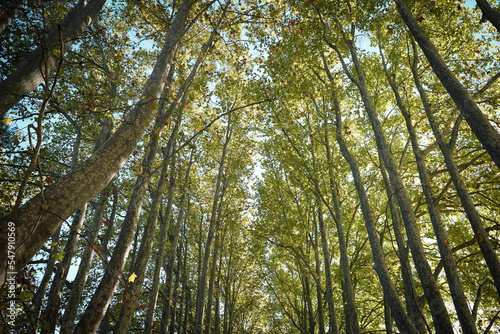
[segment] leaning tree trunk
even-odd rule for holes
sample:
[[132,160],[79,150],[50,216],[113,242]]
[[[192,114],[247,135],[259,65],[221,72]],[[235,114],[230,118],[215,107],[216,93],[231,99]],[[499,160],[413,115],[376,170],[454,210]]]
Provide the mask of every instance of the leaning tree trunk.
[[398,200],[415,266],[420,278],[424,292],[426,298],[430,308],[437,334],[453,334],[453,329],[449,315],[443,300],[438,286],[426,257],[412,204],[403,182],[395,164],[392,155],[387,144],[383,130],[372,102],[366,85],[364,72],[358,59],[356,49],[352,42],[344,36],[344,41],[347,45],[351,54],[351,58],[357,73],[357,79],[350,73],[338,48],[334,45],[330,44],[337,54],[342,64],[344,71],[349,78],[357,87],[359,91],[374,133],[377,148],[384,161],[388,171],[391,183],[396,191],[396,196]]
[[449,243],[448,238],[431,182],[431,178],[427,169],[424,152],[419,147],[417,135],[412,122],[410,114],[406,107],[394,81],[388,71],[384,56],[380,45],[380,53],[383,66],[387,79],[394,93],[397,104],[405,120],[406,126],[410,137],[412,149],[415,157],[421,185],[424,195],[426,199],[429,216],[434,230],[441,258],[445,271],[449,288],[462,330],[467,333],[476,334],[477,330],[464,293],[463,288],[452,252]]
[[492,7],[488,1],[486,0],[476,0],[476,4],[480,9],[483,15],[482,20],[480,21],[487,20],[496,28],[499,33],[500,31],[500,12]]
[[[58,63],[61,57],[82,34],[101,10],[107,0],[79,0],[77,4],[67,13],[62,22],[58,25],[59,29],[54,29],[50,30],[46,37],[41,41],[41,45],[28,55],[26,59],[4,80],[0,84],[0,119],[4,118],[5,113],[18,102],[42,83],[46,72],[51,72]],[[19,3],[23,1],[11,1]],[[0,30],[2,26],[0,21]]]
[[[176,161],[177,154],[174,154],[176,146],[175,141],[180,123],[182,113],[180,111],[177,120],[175,124],[174,129],[165,149],[164,154],[170,156],[170,165],[169,169],[170,173],[169,180],[169,184],[167,192],[167,200],[166,213],[161,226],[160,231],[159,247],[155,263],[155,270],[153,276],[153,283],[149,294],[150,294],[143,333],[148,334],[152,333],[153,319],[155,313],[160,281],[160,273],[164,260],[165,248],[168,237],[168,231],[172,213],[172,207],[175,187]],[[165,174],[164,170],[161,175]]]
[[500,297],[500,263],[481,218],[476,208],[458,169],[453,157],[452,149],[451,145],[446,143],[440,130],[435,121],[430,104],[427,99],[427,96],[423,88],[417,71],[418,53],[416,46],[413,43],[414,60],[412,64],[412,71],[415,83],[420,95],[422,103],[430,125],[437,142],[443,155],[444,159],[458,196],[465,211],[481,251],[492,276],[498,294]]
[[[53,233],[59,228],[60,224],[79,208],[91,199],[105,187],[125,163],[156,113],[157,107],[167,74],[173,62],[175,47],[185,33],[185,24],[192,5],[192,0],[184,0],[172,23],[163,48],[143,91],[142,98],[130,112],[125,116],[125,120],[107,142],[91,157],[61,179],[45,189],[43,195],[39,194],[20,207],[15,217],[7,216],[0,220],[0,253],[7,254],[7,235],[9,222],[14,222],[16,227],[16,271],[25,266]],[[0,285],[5,282],[7,269],[7,258],[0,258]],[[109,302],[101,298],[99,303],[95,305],[97,309],[106,309]],[[122,267],[119,259],[116,264],[118,268]],[[35,234],[38,238],[29,238]]]
[[406,304],[407,312],[413,323],[420,334],[424,334],[427,333],[427,328],[424,316],[422,312],[423,305],[421,306],[419,302],[419,297],[416,290],[409,258],[409,250],[406,244],[405,237],[403,233],[403,225],[401,215],[395,196],[395,192],[388,178],[386,169],[383,160],[379,156],[381,172],[386,191],[391,214],[392,224],[398,249],[398,255],[401,267],[401,274]]
[[[160,176],[160,180],[154,195],[150,211],[139,249],[137,258],[135,262],[133,272],[138,276],[133,282],[129,282],[128,290],[131,295],[127,303],[122,305],[121,311],[114,332],[117,333],[127,333],[130,322],[134,314],[137,302],[141,293],[142,287],[153,245],[161,202],[167,181],[164,176],[167,172],[167,160],[171,157],[166,154],[164,156],[164,167]],[[180,216],[182,216],[183,208],[183,199],[181,199]],[[190,166],[188,166],[186,174],[189,175]],[[176,137],[176,132],[172,132],[172,136]]]
[[[98,234],[101,227],[108,197],[106,195],[106,191],[103,190],[96,206],[94,215],[90,229],[89,227],[90,232],[85,240],[85,249],[78,270],[77,274],[72,284],[70,297],[68,301],[66,310],[62,319],[61,333],[71,333],[74,326],[74,321],[79,308],[84,290],[92,264],[93,258],[96,250]],[[53,333],[56,325],[57,317],[57,313],[49,304],[46,310],[47,316],[50,319],[49,324],[50,328],[49,332]],[[58,305],[60,301],[60,297],[56,298],[52,298],[51,301],[56,305]]]
[[358,165],[355,159],[349,151],[342,135],[342,122],[340,112],[340,107],[334,92],[334,105],[336,116],[336,129],[337,139],[342,155],[351,168],[353,178],[357,190],[362,211],[371,246],[374,262],[374,268],[377,273],[384,292],[385,297],[390,306],[392,314],[397,326],[402,333],[418,334],[419,333],[406,313],[402,304],[399,298],[398,293],[393,283],[386,265],[383,251],[380,242],[378,232],[374,223],[368,199],[359,169]]
[[413,16],[411,12],[406,5],[405,0],[396,1],[397,8],[403,20],[424,53],[435,73],[465,119],[473,132],[499,169],[500,169],[500,134],[492,125],[475,102],[466,89],[456,77],[454,73],[450,70],[431,41]]
[[[350,329],[353,334],[357,334],[361,333],[358,318],[355,297],[353,287],[348,254],[346,240],[342,223],[342,214],[338,192],[339,190],[336,184],[333,172],[333,163],[326,124],[325,125],[325,147],[328,165],[328,170],[330,190],[334,205],[334,212],[331,213],[336,225],[339,244],[339,249],[341,257],[340,259],[344,280],[344,291],[349,319]],[[331,77],[331,73],[327,71],[328,78],[333,81],[333,77]],[[324,62],[325,69],[329,69]]]

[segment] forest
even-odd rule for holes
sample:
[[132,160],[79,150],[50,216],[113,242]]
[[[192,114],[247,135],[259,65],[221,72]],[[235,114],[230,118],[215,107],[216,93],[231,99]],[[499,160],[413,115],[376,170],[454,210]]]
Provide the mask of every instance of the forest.
[[289,334],[385,333],[500,334],[500,0],[3,0],[0,9],[0,333]]

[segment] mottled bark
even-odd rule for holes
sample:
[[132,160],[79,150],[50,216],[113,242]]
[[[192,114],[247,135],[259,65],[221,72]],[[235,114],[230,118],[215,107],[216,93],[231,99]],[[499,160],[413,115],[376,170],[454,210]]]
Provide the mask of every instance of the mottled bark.
[[[0,84],[0,120],[4,117],[5,113],[39,85],[43,82],[45,73],[51,72],[58,63],[62,54],[68,50],[71,46],[82,34],[101,10],[106,0],[79,0],[77,4],[68,12],[61,23],[55,28],[49,31],[39,47],[29,54],[27,58],[4,80]],[[58,49],[61,52],[53,52]],[[59,39],[62,35],[62,41]]]
[[500,134],[493,126],[486,117],[465,88],[448,67],[431,41],[421,27],[406,5],[405,0],[399,0],[395,2],[398,10],[403,20],[425,55],[435,73],[465,119],[473,132],[499,169],[500,169]]
[[[25,266],[31,258],[57,229],[63,221],[92,198],[104,188],[125,163],[156,113],[156,106],[165,85],[164,81],[172,63],[175,47],[185,33],[185,24],[192,4],[192,0],[185,0],[178,11],[168,34],[163,48],[146,85],[143,91],[142,98],[137,104],[125,117],[124,121],[109,140],[91,157],[84,162],[78,167],[44,190],[44,196],[38,195],[30,200],[19,209],[15,218],[8,216],[1,219],[0,226],[0,251],[6,254],[8,222],[13,221],[16,227],[16,270]],[[7,258],[2,258],[0,264],[0,285],[5,281],[7,269]],[[109,303],[102,298],[101,302],[95,304],[95,309],[105,310]]]
[[214,249],[212,257],[212,261],[210,270],[210,274],[208,287],[207,300],[207,310],[206,314],[204,334],[211,334],[212,308],[214,290],[216,271],[216,266],[218,258],[219,248],[221,247],[219,234],[217,232],[214,244]]
[[395,191],[390,183],[384,163],[381,157],[379,156],[381,172],[387,195],[391,215],[392,225],[398,249],[399,262],[401,266],[401,275],[405,298],[407,313],[415,326],[419,333],[423,334],[427,333],[426,323],[422,311],[425,301],[421,303],[415,287],[412,270],[409,259],[409,249],[406,244],[405,237],[403,231],[403,225],[400,210],[395,197]]
[[[165,248],[168,238],[169,227],[172,215],[172,206],[174,198],[174,193],[176,181],[175,177],[176,165],[176,154],[172,154],[175,150],[175,136],[171,136],[164,152],[165,155],[171,155],[169,171],[170,171],[169,180],[169,184],[167,192],[167,203],[165,215],[160,230],[159,248],[155,262],[155,269],[153,277],[153,283],[150,292],[150,296],[146,316],[143,333],[148,334],[152,333],[153,320],[156,309],[160,280],[160,276],[162,265],[164,261]],[[172,134],[177,133],[180,122],[181,113],[180,112]]]
[[[353,289],[346,239],[342,223],[342,214],[338,192],[338,187],[336,184],[333,172],[333,160],[331,156],[331,151],[329,143],[327,127],[325,125],[325,147],[328,165],[328,170],[330,190],[334,206],[334,212],[331,212],[332,218],[335,222],[339,244],[340,257],[340,261],[344,280],[343,281],[344,291],[350,331],[354,334],[360,334],[361,330],[359,324],[356,305],[355,297]],[[325,69],[330,80],[334,82],[325,60],[324,65]]]
[[36,333],[36,327],[37,329],[40,321],[44,322],[46,319],[39,319],[41,315],[42,309],[42,303],[48,286],[55,268],[56,256],[60,249],[59,244],[59,239],[61,228],[59,228],[56,232],[52,238],[52,242],[53,246],[51,248],[46,268],[44,274],[36,292],[32,300],[32,316],[34,319],[34,325],[31,329],[33,333]]
[[[316,283],[317,304],[318,328],[319,334],[326,334],[325,327],[325,323],[323,307],[323,294],[320,286]],[[315,270],[317,277],[321,277],[321,264],[319,252],[319,233],[317,221],[318,220],[314,219],[314,238],[313,242],[315,261]]]
[[[166,177],[168,165],[165,160],[169,159],[170,155],[164,155],[164,165],[156,191],[154,193],[149,215],[143,233],[137,258],[132,271],[137,277],[134,282],[128,282],[128,289],[130,296],[127,303],[122,305],[119,317],[114,330],[115,333],[127,333],[129,325],[135,311],[137,302],[140,297],[148,263],[150,258],[154,240],[160,207],[164,191],[166,187],[167,181]],[[176,131],[172,133],[175,138]]]

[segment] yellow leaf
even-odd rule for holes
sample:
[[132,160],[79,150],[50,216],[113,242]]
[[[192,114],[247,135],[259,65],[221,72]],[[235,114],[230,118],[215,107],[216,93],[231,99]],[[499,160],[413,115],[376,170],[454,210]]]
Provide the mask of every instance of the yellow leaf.
[[138,171],[138,175],[142,175],[142,166],[139,166]]
[[61,50],[57,49],[53,49],[52,54],[53,52],[54,56],[59,57],[61,56]]
[[1,121],[5,124],[6,124],[10,123],[13,119],[13,117],[8,117],[10,118],[6,118]]
[[137,276],[135,273],[132,273],[128,279],[129,282],[134,282]]

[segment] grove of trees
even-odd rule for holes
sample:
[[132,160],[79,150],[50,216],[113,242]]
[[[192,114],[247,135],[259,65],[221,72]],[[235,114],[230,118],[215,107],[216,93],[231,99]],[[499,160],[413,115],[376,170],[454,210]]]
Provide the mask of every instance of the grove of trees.
[[9,0],[0,2],[0,333],[192,333],[196,334],[363,333],[496,333],[500,331],[500,8],[498,0],[150,0]]

